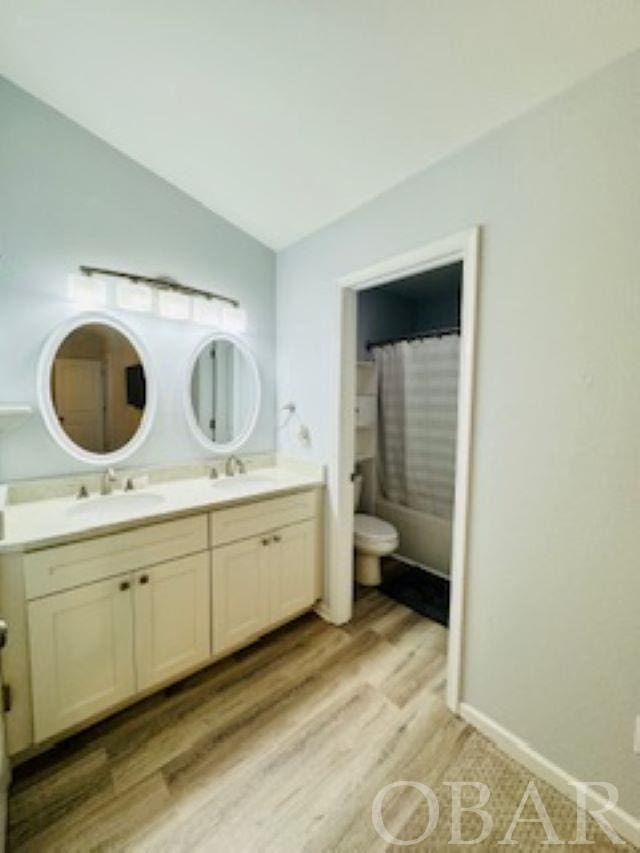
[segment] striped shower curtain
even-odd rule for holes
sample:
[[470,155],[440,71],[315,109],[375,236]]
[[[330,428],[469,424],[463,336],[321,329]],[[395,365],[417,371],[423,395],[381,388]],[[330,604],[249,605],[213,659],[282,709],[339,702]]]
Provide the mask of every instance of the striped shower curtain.
[[459,353],[459,335],[451,335],[400,342],[375,349],[380,386],[379,401],[379,471],[382,491],[387,500],[445,518],[452,518],[454,493]]

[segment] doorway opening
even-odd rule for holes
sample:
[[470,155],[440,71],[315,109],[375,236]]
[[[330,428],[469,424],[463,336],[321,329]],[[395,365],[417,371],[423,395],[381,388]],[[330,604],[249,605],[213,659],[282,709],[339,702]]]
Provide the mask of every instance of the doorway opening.
[[364,586],[378,586],[380,591],[427,617],[448,627],[454,490],[460,338],[460,310],[462,291],[462,262],[456,262],[357,292],[357,325],[356,415],[354,489],[355,582]]
[[[332,528],[328,583],[328,608],[334,621],[348,621],[352,612],[355,571],[366,584],[381,581],[385,590],[426,614],[449,624],[447,664],[447,705],[457,713],[461,698],[464,602],[471,458],[479,229],[472,229],[356,272],[340,281],[339,306],[342,333],[338,368],[340,385],[335,475],[329,485],[334,491],[336,524]],[[376,578],[375,565],[381,555],[390,557],[383,566],[387,577]],[[358,515],[354,515],[354,500],[359,490]]]

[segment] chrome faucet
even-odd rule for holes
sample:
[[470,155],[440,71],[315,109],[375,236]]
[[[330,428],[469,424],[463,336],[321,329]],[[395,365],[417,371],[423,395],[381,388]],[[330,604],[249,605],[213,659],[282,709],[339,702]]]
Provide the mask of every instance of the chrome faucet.
[[233,476],[237,473],[243,474],[247,472],[244,464],[238,457],[232,454],[225,460],[225,474],[228,476]]
[[110,495],[112,492],[117,478],[114,469],[110,467],[106,471],[102,473],[100,483],[100,494],[104,496]]

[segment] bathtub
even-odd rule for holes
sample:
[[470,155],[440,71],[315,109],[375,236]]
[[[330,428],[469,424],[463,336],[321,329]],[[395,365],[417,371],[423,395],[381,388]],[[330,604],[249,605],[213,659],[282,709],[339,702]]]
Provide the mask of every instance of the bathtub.
[[450,562],[452,535],[452,522],[448,519],[415,510],[402,505],[380,498],[376,500],[376,515],[394,525],[399,533],[399,546],[395,556],[431,570],[448,578],[450,573]]

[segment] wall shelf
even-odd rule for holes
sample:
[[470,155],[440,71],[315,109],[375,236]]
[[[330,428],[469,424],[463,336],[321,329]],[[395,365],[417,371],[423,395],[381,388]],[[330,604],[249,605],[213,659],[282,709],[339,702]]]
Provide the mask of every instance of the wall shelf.
[[27,404],[20,404],[0,403],[0,432],[4,432],[16,428],[32,415],[34,411],[33,407]]
[[358,395],[377,395],[377,380],[376,363],[373,361],[362,361],[357,363],[357,369],[356,386]]

